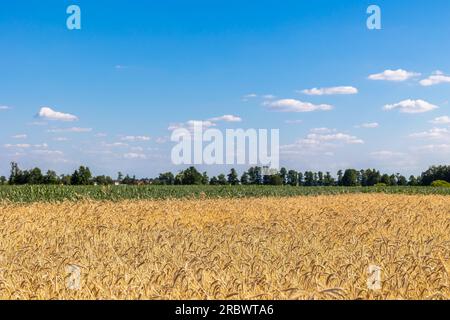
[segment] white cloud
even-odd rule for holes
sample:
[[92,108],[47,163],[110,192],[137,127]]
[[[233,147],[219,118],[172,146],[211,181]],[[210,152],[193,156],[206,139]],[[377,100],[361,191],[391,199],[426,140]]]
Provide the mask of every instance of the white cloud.
[[356,126],[356,128],[357,128],[374,129],[379,127],[379,123],[374,122],[372,123],[364,123]]
[[337,87],[321,88],[316,88],[304,90],[301,92],[307,95],[321,96],[324,95],[351,95],[356,94],[358,93],[358,89],[354,87],[350,86],[341,86]]
[[450,138],[450,130],[449,130],[445,128],[433,128],[428,131],[416,133],[411,134],[410,137],[414,138],[431,139],[439,139]]
[[302,124],[303,122],[303,120],[286,120],[285,123],[288,124]]
[[325,104],[316,105],[308,102],[303,102],[298,100],[292,99],[284,99],[271,102],[265,102],[264,105],[269,107],[272,110],[282,112],[295,112],[299,113],[303,112],[324,111],[328,111],[333,109],[333,106]]
[[408,99],[395,104],[389,104],[384,106],[384,110],[388,111],[390,110],[399,109],[401,113],[408,113],[412,114],[429,112],[438,108],[438,106],[432,104],[426,101],[422,100],[414,100]]
[[7,148],[18,148],[22,149],[33,148],[48,148],[48,145],[45,143],[41,144],[37,144],[35,145],[27,144],[5,144],[4,147]]
[[147,156],[145,154],[137,153],[126,153],[125,155],[124,153],[124,158],[127,159],[131,160],[140,159],[140,160],[147,159]]
[[430,122],[430,123],[437,124],[450,124],[450,117],[448,116],[441,116],[443,117],[438,117],[431,121]]
[[35,148],[47,148],[49,147],[47,143],[42,143],[44,144],[38,144],[32,146]]
[[324,127],[320,128],[314,128],[309,131],[312,133],[325,134],[329,133],[336,132],[336,129],[331,129]]
[[169,131],[172,131],[183,128],[193,132],[195,126],[205,129],[212,127],[215,127],[216,125],[215,123],[209,120],[205,121],[197,120],[190,120],[185,123],[179,123],[171,124],[168,128]]
[[112,148],[121,147],[128,147],[129,145],[125,143],[121,142],[116,142],[114,143],[106,144],[102,144],[106,147],[114,147]]
[[101,138],[102,137],[107,137],[107,134],[105,133],[99,133],[95,134],[95,137]]
[[[172,123],[168,128],[169,131],[173,131],[179,129],[186,129],[192,132],[195,127],[199,127],[205,129],[217,126],[217,122],[228,122],[232,123],[241,122],[243,118],[233,115],[224,115],[219,117],[215,117],[208,120],[190,120],[184,123]],[[161,143],[161,141],[157,143]]]
[[363,140],[351,135],[337,132],[333,129],[321,128],[311,129],[309,134],[304,138],[297,141],[293,144],[288,145],[284,145],[280,147],[282,153],[290,155],[310,155],[319,154],[328,156],[335,155],[330,148],[341,147],[347,145],[355,145],[364,144]]
[[372,74],[367,78],[371,80],[386,81],[391,81],[398,82],[405,81],[412,78],[417,77],[421,75],[420,73],[411,72],[401,69],[397,69],[399,70],[385,70],[384,72],[376,74]]
[[268,95],[264,95],[263,98],[263,99],[267,100],[271,100],[276,99],[276,96],[271,94],[266,94]]
[[76,116],[71,114],[59,112],[52,109],[48,107],[44,107],[42,108],[41,108],[38,114],[38,117],[46,120],[63,121],[76,121],[79,119]]
[[201,126],[205,128],[213,127],[217,125],[211,121],[204,121],[190,120],[186,123],[188,127],[189,128],[193,128],[195,126]]
[[33,146],[29,144],[5,144],[4,147],[7,148],[30,148]]
[[136,142],[140,142],[149,141],[152,139],[148,136],[126,136],[121,138],[122,141]]
[[9,110],[12,108],[8,106],[0,106],[0,111]]
[[52,133],[60,133],[64,132],[75,133],[85,133],[90,132],[94,129],[90,128],[87,128],[74,127],[70,128],[66,128],[52,129],[47,130],[47,132]]
[[220,117],[214,117],[216,118],[209,119],[209,121],[214,122],[241,122],[242,120],[243,119],[237,116],[231,115],[224,115]]
[[52,140],[59,142],[63,142],[68,141],[68,138],[62,137],[57,137]]
[[54,156],[62,156],[65,154],[61,151],[55,150],[33,150],[32,153],[35,154],[39,155]]
[[439,154],[446,153],[450,153],[450,144],[429,144],[431,145],[427,145],[413,148],[416,151],[430,153],[435,153]]
[[397,157],[401,157],[405,156],[405,154],[400,152],[396,152],[383,150],[382,151],[378,151],[370,153],[371,156],[378,159],[383,160],[391,159]]
[[167,142],[168,141],[168,137],[157,137],[155,140],[156,143],[159,144],[163,144]]
[[35,122],[28,123],[28,125],[37,126],[46,126],[47,124],[47,122],[39,121],[33,121]]
[[357,137],[342,133],[328,134],[320,134],[312,133],[307,136],[307,140],[308,139],[312,141],[329,142],[341,142],[345,144],[362,144],[365,142],[362,140],[357,138]]
[[12,136],[13,139],[26,139],[27,137],[27,135],[25,134],[20,134]]
[[445,75],[443,72],[439,71],[435,71],[432,75],[427,78],[420,81],[420,84],[423,86],[430,86],[437,85],[443,83],[450,83],[450,76]]

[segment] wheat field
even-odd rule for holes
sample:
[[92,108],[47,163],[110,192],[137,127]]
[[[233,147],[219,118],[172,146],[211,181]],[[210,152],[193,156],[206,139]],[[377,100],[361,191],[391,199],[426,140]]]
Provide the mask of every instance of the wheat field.
[[[169,200],[105,202],[84,201],[80,202],[17,204],[0,203],[0,299],[450,299],[450,197],[371,194],[350,195],[280,198]],[[368,285],[370,265],[380,267],[381,288],[374,289]]]

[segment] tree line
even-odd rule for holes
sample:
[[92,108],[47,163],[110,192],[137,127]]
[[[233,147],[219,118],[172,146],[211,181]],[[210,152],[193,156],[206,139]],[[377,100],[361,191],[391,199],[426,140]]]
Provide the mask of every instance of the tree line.
[[316,186],[362,186],[366,187],[379,185],[394,186],[429,186],[438,181],[450,183],[450,166],[433,166],[419,176],[411,176],[407,178],[400,174],[383,174],[375,169],[357,170],[353,169],[339,170],[335,177],[329,172],[316,172],[310,171],[302,172],[283,168],[275,172],[267,168],[253,167],[239,175],[235,169],[231,169],[229,173],[211,177],[205,172],[201,173],[194,166],[175,174],[171,172],[161,173],[157,178],[150,178],[138,179],[134,176],[124,175],[119,172],[116,179],[103,175],[94,177],[88,167],[81,166],[70,175],[58,175],[55,171],[49,170],[44,174],[41,169],[21,170],[17,163],[12,162],[9,179],[4,176],[0,177],[0,185],[7,185],[111,185],[115,184],[132,185],[278,185],[311,187]]

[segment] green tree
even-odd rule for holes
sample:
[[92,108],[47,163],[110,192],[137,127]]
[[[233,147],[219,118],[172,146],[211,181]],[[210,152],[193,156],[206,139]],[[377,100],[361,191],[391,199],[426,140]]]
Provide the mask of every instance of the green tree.
[[364,186],[374,186],[381,182],[381,176],[380,172],[374,169],[368,169],[365,171],[366,181],[366,182]]
[[404,175],[398,174],[397,174],[396,178],[397,182],[397,185],[402,186],[406,186],[408,185],[408,181],[407,181],[406,177],[402,176]]
[[324,184],[324,176],[323,172],[319,171],[317,175],[317,181],[316,185],[321,186],[325,185]]
[[420,179],[421,180],[421,184],[425,186],[429,186],[433,183],[432,182],[440,180],[450,182],[450,165],[448,166],[434,166],[430,167],[427,171],[423,172]]
[[335,181],[330,172],[328,172],[325,174],[324,181],[324,186],[333,186],[335,183]]
[[300,186],[304,186],[304,176],[302,172],[299,172],[298,175],[298,185]]
[[281,176],[282,175],[276,174],[278,175],[271,175],[267,176],[267,182],[266,184],[270,185],[279,186],[283,185],[283,180]]
[[418,186],[419,184],[418,180],[415,176],[411,175],[409,179],[408,184],[410,186]]
[[345,186],[357,186],[358,184],[358,171],[357,171],[353,169],[347,169],[344,174],[342,178],[342,185]]
[[263,183],[262,170],[260,167],[252,167],[248,170],[249,180],[250,184],[257,185],[259,185]]
[[21,171],[19,168],[18,164],[14,162],[11,163],[11,168],[9,180],[9,184],[11,185],[18,184],[21,175]]
[[388,174],[384,174],[381,176],[380,183],[387,185],[388,186],[389,186],[391,182],[390,176]]
[[227,185],[228,183],[228,182],[225,175],[224,174],[220,174],[217,178],[219,186],[220,185]]
[[1,185],[5,185],[7,180],[5,176],[1,176],[0,179],[0,183]]
[[202,185],[203,179],[203,175],[194,167],[190,167],[182,172],[181,175],[181,184],[184,185]]
[[233,167],[227,177],[228,181],[228,184],[235,185],[239,185],[239,180],[238,175],[235,169]]
[[202,175],[202,184],[204,185],[208,185],[209,183],[209,178],[207,172],[204,172]]
[[283,168],[280,169],[280,171],[279,175],[281,179],[282,183],[282,185],[286,185],[287,183],[288,173],[287,169],[283,167]]
[[166,173],[161,173],[157,179],[159,184],[164,185],[174,185],[175,183],[175,178],[173,174],[174,173],[168,172]]
[[59,180],[57,175],[55,171],[48,170],[46,174],[43,179],[44,183],[45,184],[50,185],[54,185],[58,184]]
[[113,183],[113,179],[111,177],[103,175],[99,176],[98,176],[93,179],[96,184],[102,186],[112,185]]
[[338,186],[342,186],[343,184],[343,171],[341,170],[340,169],[337,173],[338,180],[337,182]]
[[287,176],[287,184],[291,185],[292,186],[298,186],[299,181],[298,176],[299,176],[297,171],[293,170],[289,170]]
[[37,168],[34,168],[28,172],[27,181],[25,182],[26,184],[39,185],[43,183],[44,181],[44,177],[42,174],[42,173],[41,169]]
[[241,177],[241,184],[244,185],[248,185],[250,184],[249,180],[249,176],[247,172],[244,172],[242,176]]
[[310,171],[306,171],[304,175],[304,186],[306,186],[310,187],[315,185],[314,173]]
[[71,184],[74,185],[88,185],[92,184],[92,175],[90,170],[88,167],[80,166],[78,170],[75,171],[72,175],[71,180]]
[[210,185],[218,185],[219,183],[217,177],[212,177],[210,180]]
[[66,185],[71,185],[71,175],[61,175],[59,179],[60,183],[60,184],[64,185],[68,186]]

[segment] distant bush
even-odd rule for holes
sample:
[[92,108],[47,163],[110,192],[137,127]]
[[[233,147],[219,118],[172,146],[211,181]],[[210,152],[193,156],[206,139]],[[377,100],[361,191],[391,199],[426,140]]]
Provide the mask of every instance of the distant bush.
[[385,183],[379,183],[375,184],[375,187],[387,187],[387,184]]
[[446,181],[442,180],[437,180],[433,182],[432,182],[431,186],[434,187],[443,187],[450,188],[450,183]]

